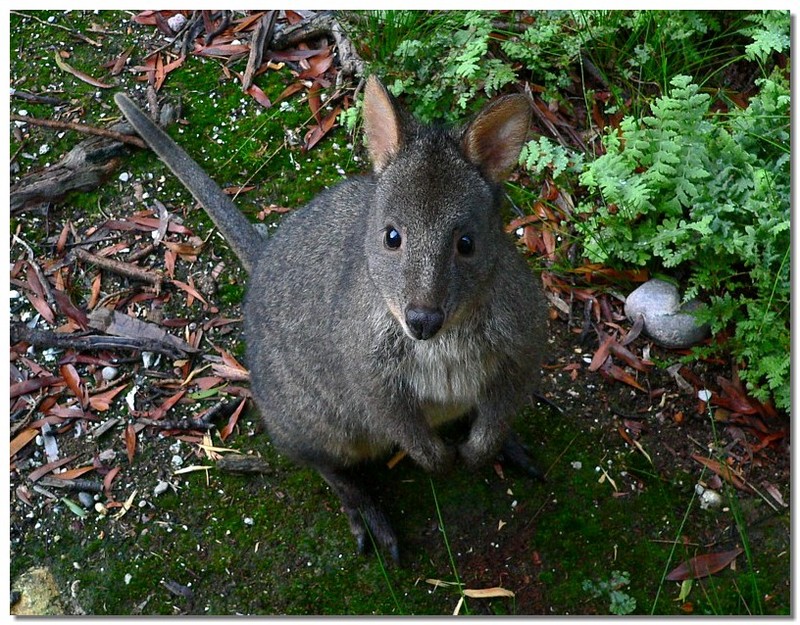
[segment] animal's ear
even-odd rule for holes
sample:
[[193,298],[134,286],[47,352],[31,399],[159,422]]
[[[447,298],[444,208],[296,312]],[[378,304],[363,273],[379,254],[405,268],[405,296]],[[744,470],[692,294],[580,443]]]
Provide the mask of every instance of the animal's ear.
[[367,81],[365,91],[363,112],[365,133],[367,140],[369,154],[375,172],[379,173],[386,168],[400,150],[403,142],[400,116],[391,97],[385,88],[375,76],[370,76]]
[[490,181],[497,183],[503,182],[516,165],[530,125],[531,109],[528,99],[522,95],[509,95],[494,101],[484,108],[464,130],[461,139],[463,152],[470,161],[479,168]]

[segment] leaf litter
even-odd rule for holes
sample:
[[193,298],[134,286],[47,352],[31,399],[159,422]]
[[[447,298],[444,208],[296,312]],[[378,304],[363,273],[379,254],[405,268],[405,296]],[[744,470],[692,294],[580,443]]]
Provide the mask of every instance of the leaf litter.
[[[201,317],[205,332],[239,322],[216,316],[219,311],[195,286],[186,264],[196,262],[206,251],[189,229],[155,209],[123,219],[111,219],[82,233],[68,220],[61,226],[53,258],[35,258],[32,253],[15,253],[15,247],[30,248],[18,238],[12,245],[11,283],[31,306],[17,307],[11,318],[32,328],[49,326],[68,338],[84,335],[94,311],[109,311],[138,329],[137,321],[159,331],[153,339],[183,352],[168,354],[160,366],[165,373],[173,362],[172,378],[152,376],[137,396],[132,378],[110,388],[102,386],[99,361],[131,368],[136,376],[148,378],[154,373],[138,355],[142,350],[59,348],[55,369],[34,362],[25,341],[12,343],[11,428],[11,473],[22,479],[15,491],[19,500],[30,507],[36,500],[27,486],[49,475],[67,481],[92,471],[98,472],[106,501],[98,504],[98,510],[118,509],[117,520],[130,511],[139,489],[130,483],[113,486],[120,476],[136,470],[136,445],[154,443],[153,434],[198,441],[197,456],[231,450],[206,443],[207,433],[189,428],[158,429],[139,420],[164,421],[174,411],[201,413],[193,388],[239,399],[219,437],[224,440],[235,432],[249,391],[230,382],[247,382],[247,371],[231,354],[195,331],[180,338],[169,329],[188,326]],[[773,406],[752,400],[740,385],[735,367],[726,375],[710,375],[701,367],[676,366],[671,387],[659,378],[660,388],[652,388],[653,368],[649,350],[657,351],[634,328],[626,333],[620,298],[612,291],[619,282],[641,282],[650,277],[643,271],[624,271],[588,264],[564,272],[549,264],[568,253],[569,237],[556,236],[574,207],[571,197],[546,178],[533,216],[509,223],[509,232],[519,232],[521,246],[546,260],[542,278],[552,307],[551,320],[566,323],[567,331],[584,349],[589,361],[569,357],[546,365],[546,370],[566,372],[573,386],[600,379],[612,389],[622,384],[638,399],[648,426],[636,429],[618,426],[616,417],[608,417],[622,441],[654,463],[639,439],[649,436],[649,448],[659,444],[652,431],[665,424],[678,433],[694,419],[704,418],[709,405],[725,411],[720,420],[726,433],[739,429],[725,461],[684,453],[745,493],[753,492],[743,475],[773,462],[773,453],[787,438],[787,427],[778,420]],[[258,91],[247,92],[265,108],[305,90],[314,124],[305,135],[304,149],[311,149],[330,131],[340,110],[350,105],[349,95],[336,95],[323,106],[315,92],[336,79],[332,48],[302,48],[276,53],[257,71],[275,70],[282,62],[298,62],[302,71],[274,102]],[[247,45],[232,45],[233,38],[252,30],[261,13],[234,22],[208,43],[199,34],[184,55],[160,50],[130,69],[159,90],[170,72],[182,66],[190,56],[212,55],[229,59],[246,52]],[[53,462],[38,464],[35,442],[45,424],[53,425],[60,439],[73,432],[78,440],[102,419],[109,427],[97,436],[119,431],[118,441],[105,439],[103,443],[125,452],[114,457],[95,452],[91,466],[65,467],[81,456],[71,453]],[[695,557],[671,573],[684,579],[719,573],[739,554],[733,551]],[[117,257],[124,265],[93,269],[69,251],[89,247],[109,234],[126,238],[94,253],[101,257]],[[153,271],[160,251],[168,277],[159,290],[158,281],[136,280],[134,268]],[[136,21],[161,29],[175,11],[153,11],[137,14]],[[560,112],[537,106],[541,120],[555,128],[572,128]],[[210,363],[214,376],[199,379],[189,361],[198,356]],[[155,312],[167,305],[185,310],[186,318],[163,319]],[[686,397],[706,387],[715,389],[708,402],[690,403]],[[785,506],[779,487],[763,479],[761,484],[777,504]],[[125,50],[108,68],[118,73],[134,51]],[[86,82],[96,79],[73,71],[57,54],[58,66]],[[565,390],[561,382],[545,391],[557,402]],[[132,398],[127,416],[119,396],[126,388]],[[175,476],[195,469],[209,472],[206,465],[191,465],[175,471]],[[602,477],[618,489],[611,474],[602,468]],[[141,333],[130,329],[121,336],[141,339]],[[141,321],[137,316],[152,314],[155,321]],[[78,361],[89,352],[97,361]],[[161,239],[152,244],[151,232],[158,232]],[[469,592],[501,592],[500,587]],[[75,513],[71,499],[60,500]],[[122,409],[122,416],[102,415]],[[84,301],[74,295],[84,289]],[[271,206],[266,212],[287,210]],[[128,467],[118,461],[126,456]],[[209,354],[209,344],[218,355]]]

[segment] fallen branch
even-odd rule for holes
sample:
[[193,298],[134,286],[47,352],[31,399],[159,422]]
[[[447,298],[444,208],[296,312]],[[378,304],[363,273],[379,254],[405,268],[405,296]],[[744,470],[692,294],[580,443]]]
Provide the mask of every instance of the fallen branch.
[[179,419],[167,420],[163,419],[159,420],[141,417],[136,420],[136,422],[146,426],[150,426],[165,430],[209,430],[215,425],[208,422],[204,419],[183,418]]
[[141,148],[147,147],[144,141],[135,135],[127,134],[109,129],[95,127],[77,123],[55,120],[34,118],[15,114],[10,114],[10,120],[28,123],[39,126],[60,130],[68,130],[106,138],[123,143],[126,143]]
[[351,41],[347,37],[332,12],[323,12],[288,27],[275,34],[269,47],[274,50],[283,50],[309,40],[325,36],[333,39],[336,47],[339,58],[340,71],[337,75],[337,87],[341,84],[344,78],[364,75],[364,62],[357,53]]
[[[264,14],[258,21],[251,38],[250,53],[247,65],[242,80],[242,88],[245,93],[251,86],[256,72],[261,65],[267,42],[271,39],[278,11],[272,10]],[[208,45],[208,40],[211,36],[210,34],[207,38],[206,45]]]
[[167,349],[171,349],[173,353],[181,354],[196,353],[200,350],[193,347],[183,340],[171,334],[156,324],[143,321],[129,315],[103,307],[98,307],[93,310],[89,316],[89,325],[93,328],[114,336],[137,340],[148,340],[160,345],[162,354]]
[[39,480],[39,484],[53,488],[60,488],[78,491],[82,491],[98,493],[103,491],[103,487],[102,483],[93,480],[83,479],[60,479],[56,477],[44,477]]
[[66,106],[68,102],[51,96],[47,96],[39,94],[35,94],[26,92],[18,91],[12,88],[11,93],[12,97],[34,103],[56,106]]
[[73,253],[80,259],[93,264],[99,267],[132,279],[149,283],[154,285],[158,291],[160,289],[164,278],[160,274],[141,268],[136,265],[93,254],[81,248],[76,248]]
[[[10,331],[11,343],[24,342],[37,347],[53,347],[59,349],[73,349],[79,352],[103,350],[115,350],[128,349],[141,352],[146,351],[163,354],[171,358],[177,359],[186,355],[184,351],[174,346],[152,338],[136,337],[121,337],[101,335],[74,335],[30,328],[23,324],[13,324]],[[187,351],[193,351],[190,347]]]
[[28,174],[11,187],[10,206],[12,214],[40,204],[57,202],[72,192],[86,192],[95,189],[105,181],[119,165],[119,157],[124,149],[124,143],[106,137],[92,136],[74,147],[56,165]]
[[229,454],[218,459],[216,463],[217,468],[226,472],[241,474],[251,474],[255,473],[262,474],[271,474],[273,471],[272,467],[262,458],[255,456],[236,454]]

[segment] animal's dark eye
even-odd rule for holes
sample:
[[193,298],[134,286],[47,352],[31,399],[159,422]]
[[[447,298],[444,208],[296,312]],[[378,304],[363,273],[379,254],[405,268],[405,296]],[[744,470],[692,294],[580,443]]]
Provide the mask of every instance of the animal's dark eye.
[[396,250],[400,248],[402,242],[402,238],[400,234],[397,229],[390,225],[386,227],[384,238],[384,243],[387,248],[391,250]]
[[474,251],[475,246],[474,241],[472,237],[468,235],[462,235],[458,240],[456,244],[456,248],[459,254],[463,256],[470,256]]

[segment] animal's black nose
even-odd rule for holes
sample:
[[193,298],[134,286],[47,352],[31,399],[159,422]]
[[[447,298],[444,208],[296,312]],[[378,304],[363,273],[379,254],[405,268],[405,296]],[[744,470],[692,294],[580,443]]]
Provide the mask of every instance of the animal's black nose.
[[408,328],[414,338],[420,340],[426,340],[432,338],[442,327],[444,320],[444,312],[440,309],[409,305],[406,310],[405,317]]

